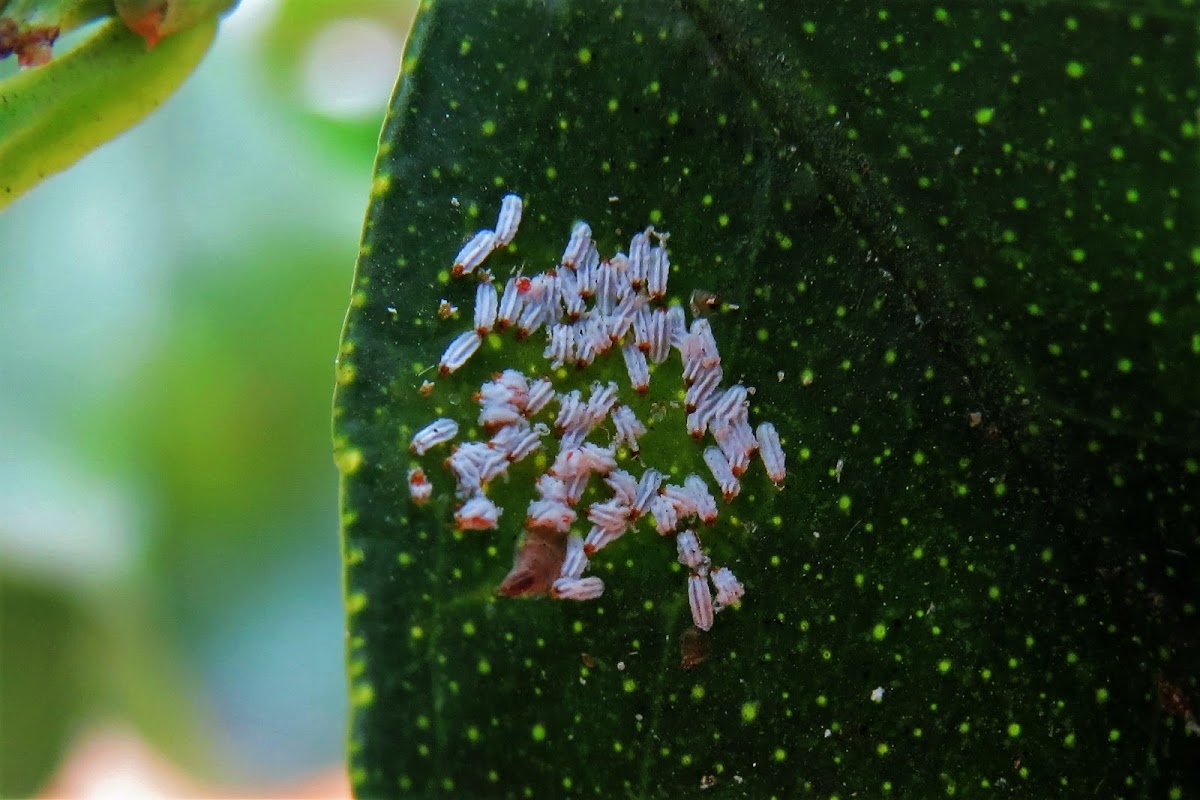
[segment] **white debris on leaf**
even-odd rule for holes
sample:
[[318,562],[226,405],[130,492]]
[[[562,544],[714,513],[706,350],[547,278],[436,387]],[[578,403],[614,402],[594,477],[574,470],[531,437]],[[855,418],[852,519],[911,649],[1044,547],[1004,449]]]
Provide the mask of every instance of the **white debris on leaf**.
[[[457,443],[441,464],[454,478],[454,525],[461,531],[499,528],[503,510],[488,495],[490,485],[528,474],[528,466],[509,468],[527,459],[539,465],[532,498],[522,519],[525,531],[514,566],[499,593],[506,595],[547,594],[555,599],[585,601],[602,597],[604,582],[587,574],[590,556],[640,529],[675,538],[675,557],[687,573],[687,592],[694,626],[709,631],[717,613],[742,601],[746,589],[728,567],[714,568],[693,525],[719,526],[720,512],[708,480],[688,473],[681,484],[667,483],[661,471],[642,465],[642,438],[664,424],[664,406],[656,405],[645,419],[638,418],[638,396],[648,393],[652,381],[680,379],[684,414],[686,435],[694,439],[725,503],[734,501],[754,457],[760,456],[770,480],[781,487],[786,473],[784,454],[777,429],[767,421],[751,428],[749,403],[755,389],[739,384],[723,386],[725,376],[711,321],[698,315],[689,323],[686,307],[667,295],[672,266],[665,235],[649,227],[633,235],[627,251],[602,257],[587,222],[576,222],[556,268],[527,276],[517,270],[500,286],[486,260],[515,241],[525,205],[517,194],[503,196],[494,230],[479,230],[463,243],[450,268],[454,277],[476,274],[473,326],[450,341],[436,366],[444,378],[458,371],[479,352],[485,336],[542,337],[546,371],[505,369],[485,380],[473,396],[485,440]],[[587,390],[555,389],[555,380],[614,355],[619,350],[629,383],[592,382]],[[418,458],[458,437],[459,423],[442,417],[414,434],[408,448]],[[435,493],[424,462],[408,470],[408,490],[412,503],[425,506]],[[439,319],[457,318],[456,309],[443,299]],[[431,397],[432,384],[427,381],[420,396]],[[577,531],[580,523],[591,527],[585,536]],[[883,689],[871,693],[877,703]]]

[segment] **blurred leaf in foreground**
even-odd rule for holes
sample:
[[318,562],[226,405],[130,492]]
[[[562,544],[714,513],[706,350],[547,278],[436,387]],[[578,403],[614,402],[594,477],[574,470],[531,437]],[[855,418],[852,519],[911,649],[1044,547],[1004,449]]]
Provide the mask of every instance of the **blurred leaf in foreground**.
[[[1196,794],[1197,615],[1198,479],[1200,310],[1196,295],[1196,32],[1184,2],[1129,13],[1078,3],[1005,10],[918,3],[885,9],[838,2],[563,4],[427,2],[412,34],[384,133],[338,370],[334,444],[342,479],[352,721],[351,779],[359,796],[675,796],[704,786],[735,797],[979,795],[1019,786],[1022,794],[1181,797]],[[475,282],[449,278],[454,253],[475,230],[490,226],[505,191],[527,199],[517,242],[488,261],[499,280],[556,264],[574,220],[588,220],[606,257],[649,222],[671,234],[671,302],[687,305],[696,289],[724,299],[711,319],[728,378],[754,387],[751,416],[778,424],[792,468],[780,494],[754,473],[705,543],[747,583],[747,598],[699,642],[692,630],[672,541],[640,530],[601,552],[590,567],[609,587],[599,601],[577,604],[497,598],[493,591],[510,567],[532,470],[495,489],[508,510],[498,532],[455,533],[444,450],[416,460],[406,450],[413,432],[437,416],[453,417],[472,438],[479,380],[507,366],[547,369],[536,343],[491,336],[467,368],[420,392],[447,343],[469,325]],[[646,457],[689,472],[697,460],[672,397],[659,397],[664,416]],[[419,464],[435,483],[435,499],[422,508],[409,501],[406,473]],[[594,371],[553,376],[563,389],[624,371],[612,355]],[[460,318],[438,316],[440,299],[462,310]],[[656,375],[678,370],[677,354]]]

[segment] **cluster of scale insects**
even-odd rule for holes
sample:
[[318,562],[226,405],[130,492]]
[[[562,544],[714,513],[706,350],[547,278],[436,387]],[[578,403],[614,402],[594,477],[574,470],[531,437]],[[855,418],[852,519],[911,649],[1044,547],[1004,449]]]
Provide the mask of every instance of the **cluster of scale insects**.
[[[479,409],[478,422],[490,439],[456,444],[442,464],[455,480],[455,526],[461,530],[497,529],[503,511],[487,494],[488,485],[510,467],[556,440],[558,449],[548,470],[535,479],[536,496],[525,511],[525,533],[513,567],[497,591],[506,597],[545,594],[560,600],[593,600],[603,595],[602,579],[587,574],[589,557],[633,530],[641,519],[652,519],[657,534],[675,537],[678,560],[689,570],[687,589],[694,625],[710,630],[715,613],[741,600],[745,589],[728,567],[714,565],[705,553],[695,521],[712,527],[719,518],[717,502],[703,477],[690,473],[681,484],[668,484],[660,471],[648,467],[638,476],[618,466],[618,447],[636,454],[646,429],[629,405],[621,403],[618,384],[593,382],[586,398],[581,391],[558,392],[548,378],[506,368],[482,384],[475,396]],[[646,394],[650,381],[649,363],[664,364],[675,350],[681,355],[688,436],[700,443],[709,433],[716,442],[703,450],[703,458],[726,504],[740,493],[740,479],[757,453],[776,487],[785,480],[785,459],[776,428],[769,422],[750,427],[748,389],[739,383],[723,389],[721,360],[709,321],[699,316],[688,325],[682,306],[663,307],[670,267],[665,235],[648,228],[632,237],[629,249],[602,261],[587,223],[577,222],[557,268],[533,276],[513,275],[499,291],[494,276],[482,266],[491,252],[512,243],[523,213],[521,197],[505,195],[495,229],[478,231],[459,251],[451,271],[455,277],[478,276],[473,327],[452,340],[437,366],[443,378],[457,371],[477,352],[486,334],[513,329],[520,340],[545,329],[545,356],[553,370],[571,364],[581,369],[619,349],[634,393]],[[453,420],[442,417],[414,434],[409,448],[417,457],[456,439],[460,426]],[[589,505],[584,512],[591,528],[585,537],[571,531],[591,476],[601,476],[612,496]],[[421,506],[430,499],[434,488],[424,469],[416,465],[408,473],[411,499]],[[558,408],[551,424],[534,420],[553,403]],[[609,433],[608,442],[592,441]]]

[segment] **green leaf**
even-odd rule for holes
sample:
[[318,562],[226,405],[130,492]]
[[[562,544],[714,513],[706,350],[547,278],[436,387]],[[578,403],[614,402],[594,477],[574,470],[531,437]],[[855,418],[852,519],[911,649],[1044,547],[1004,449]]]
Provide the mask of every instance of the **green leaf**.
[[[1197,650],[1198,463],[1196,237],[1196,31],[1187,3],[1125,13],[1086,5],[868,7],[850,3],[511,3],[427,2],[413,30],[382,142],[338,368],[334,447],[342,477],[353,783],[359,795],[680,797],[708,784],[735,797],[1021,795],[1183,796],[1200,791],[1187,754],[1196,747]],[[555,265],[575,219],[588,220],[606,257],[649,223],[671,234],[670,300],[686,304],[695,288],[717,293],[727,305],[710,317],[727,379],[756,387],[750,417],[776,422],[790,463],[785,489],[775,491],[756,464],[704,543],[747,584],[741,607],[718,615],[705,661],[685,671],[680,650],[697,646],[673,542],[642,528],[602,551],[590,565],[608,587],[600,601],[576,604],[494,596],[510,565],[535,468],[517,469],[491,492],[506,509],[499,531],[455,533],[444,448],[417,460],[405,449],[413,432],[440,415],[455,418],[472,439],[479,382],[503,367],[546,370],[541,343],[491,337],[467,367],[418,393],[447,343],[470,324],[475,282],[448,277],[458,246],[477,229],[492,226],[501,196],[511,190],[527,200],[516,244],[488,260],[497,276]],[[643,450],[645,463],[708,476],[677,408],[665,407]],[[554,377],[562,389],[613,378],[633,405],[619,357],[606,356],[593,368]],[[678,398],[678,354],[656,371],[643,411]],[[405,474],[420,463],[435,485],[434,501],[421,508],[409,501]],[[442,297],[463,310],[456,320],[435,313]]]
[[146,42],[117,19],[105,20],[81,45],[43,66],[27,70],[0,83],[4,112],[0,117],[0,210],[48,176],[68,167],[90,151],[132,126],[160,105],[190,75],[211,44],[218,26],[215,14],[168,37],[149,50]]

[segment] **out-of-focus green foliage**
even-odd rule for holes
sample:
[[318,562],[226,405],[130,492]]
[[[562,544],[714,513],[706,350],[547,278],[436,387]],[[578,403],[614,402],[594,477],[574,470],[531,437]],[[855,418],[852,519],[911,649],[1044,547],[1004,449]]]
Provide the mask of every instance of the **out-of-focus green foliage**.
[[[605,4],[427,2],[412,34],[382,142],[339,368],[334,437],[342,478],[354,783],[359,795],[676,797],[712,785],[716,794],[752,797],[1071,795],[1186,797],[1200,792],[1194,760],[1200,657],[1196,584],[1187,565],[1200,558],[1200,417],[1191,397],[1200,381],[1196,219],[1196,33],[1187,2],[1123,11],[1080,3],[1023,7],[706,2]],[[509,366],[550,373],[537,342],[490,336],[469,366],[420,393],[446,344],[469,324],[476,282],[449,278],[451,261],[466,236],[493,223],[501,194],[513,190],[528,201],[516,245],[491,256],[497,278],[556,265],[574,220],[588,220],[606,256],[649,222],[671,233],[673,303],[702,287],[736,304],[711,317],[727,377],[755,387],[751,417],[778,423],[791,466],[786,488],[778,493],[754,470],[705,543],[747,583],[746,601],[716,619],[708,661],[684,671],[679,649],[691,626],[673,544],[642,529],[600,552],[590,567],[607,585],[602,600],[581,605],[496,598],[492,592],[510,566],[534,472],[516,468],[490,490],[505,508],[499,531],[455,533],[453,483],[439,451],[417,460],[406,449],[413,432],[440,415],[459,421],[463,440],[484,438],[472,394],[489,374]],[[661,412],[644,463],[706,474],[677,409],[677,354],[650,383]],[[612,378],[628,390],[619,355],[590,370],[553,374],[561,389]],[[424,508],[409,500],[405,475],[419,463],[436,489]],[[460,318],[438,318],[441,297],[463,310]]]

